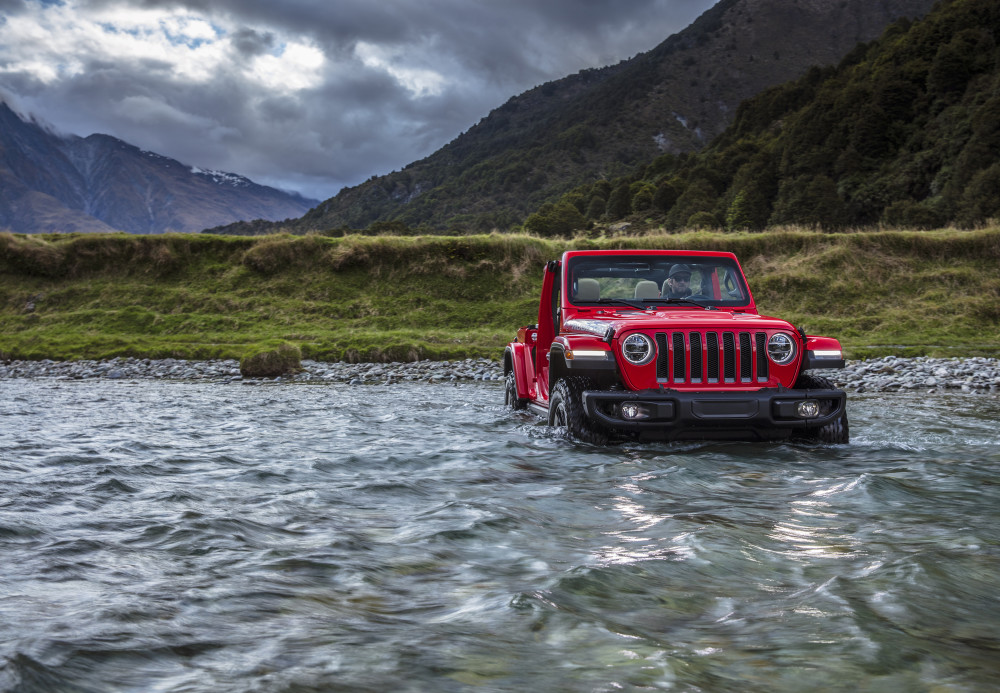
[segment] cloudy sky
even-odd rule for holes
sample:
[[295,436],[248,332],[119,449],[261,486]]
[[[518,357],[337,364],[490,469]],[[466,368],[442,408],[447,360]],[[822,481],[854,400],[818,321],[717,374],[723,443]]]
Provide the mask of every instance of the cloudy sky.
[[0,0],[0,99],[68,134],[106,133],[190,165],[239,173],[260,182],[325,200],[343,187],[398,169],[437,150],[515,94],[586,68],[608,65],[647,50],[691,23],[716,0],[132,0]]

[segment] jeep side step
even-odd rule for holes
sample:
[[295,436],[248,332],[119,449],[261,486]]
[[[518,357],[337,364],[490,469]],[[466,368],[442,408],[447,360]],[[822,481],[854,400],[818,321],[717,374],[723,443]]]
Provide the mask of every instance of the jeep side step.
[[529,402],[527,409],[533,413],[547,420],[549,412],[548,407],[544,407],[534,402]]

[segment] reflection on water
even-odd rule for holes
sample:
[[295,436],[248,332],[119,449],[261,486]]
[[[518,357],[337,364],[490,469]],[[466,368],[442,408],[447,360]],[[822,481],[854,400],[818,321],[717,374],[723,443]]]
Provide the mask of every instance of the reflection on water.
[[848,447],[697,443],[596,448],[575,444],[530,416],[503,410],[497,385],[258,386],[170,383],[0,381],[0,691],[653,690],[710,691],[988,691],[1000,676],[1000,587],[997,399],[971,396],[856,395],[850,401],[853,441]]

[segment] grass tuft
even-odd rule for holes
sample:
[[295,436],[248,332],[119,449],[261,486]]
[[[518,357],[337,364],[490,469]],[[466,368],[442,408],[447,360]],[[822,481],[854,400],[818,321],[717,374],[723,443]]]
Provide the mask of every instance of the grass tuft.
[[298,346],[284,342],[276,348],[262,351],[258,350],[244,357],[240,362],[240,373],[246,377],[265,377],[272,378],[290,374],[300,371],[302,354]]

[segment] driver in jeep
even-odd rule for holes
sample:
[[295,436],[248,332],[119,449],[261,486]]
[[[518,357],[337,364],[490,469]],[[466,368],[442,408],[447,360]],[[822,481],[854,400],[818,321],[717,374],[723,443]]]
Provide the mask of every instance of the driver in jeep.
[[690,296],[692,292],[690,288],[691,272],[690,267],[686,264],[675,264],[668,273],[668,277],[664,283],[662,295],[665,298],[682,298]]

